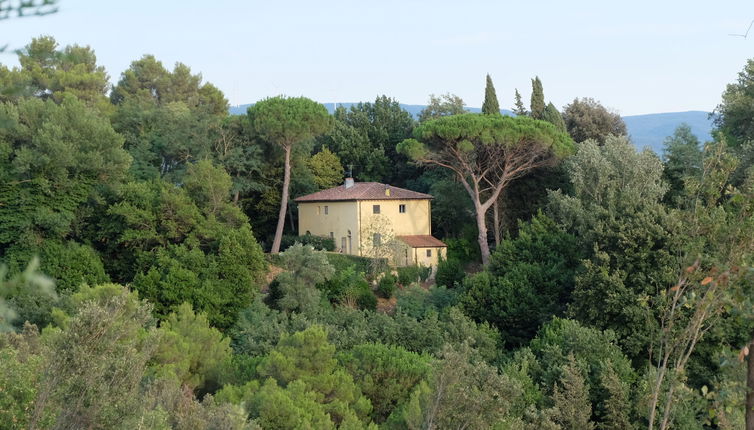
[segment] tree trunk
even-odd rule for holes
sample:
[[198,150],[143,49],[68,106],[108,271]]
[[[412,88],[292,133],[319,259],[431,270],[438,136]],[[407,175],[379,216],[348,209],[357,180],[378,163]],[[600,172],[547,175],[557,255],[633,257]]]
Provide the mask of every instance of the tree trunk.
[[489,246],[487,240],[486,211],[479,203],[475,203],[475,209],[477,221],[478,233],[479,231],[478,240],[479,244],[481,253],[482,261],[483,265],[487,265],[489,261],[490,253]]
[[233,204],[236,205],[238,204],[240,193],[241,192],[237,191],[234,193],[233,200]]
[[500,245],[501,239],[501,225],[499,205],[499,199],[496,199],[493,204],[493,218],[494,225],[493,225],[495,240],[496,247]]
[[291,169],[290,164],[291,147],[289,146],[284,147],[285,155],[284,180],[281,198],[278,222],[274,239],[271,250],[271,253],[279,253],[284,228],[289,195],[289,189]]
[[747,359],[748,361],[746,368],[746,430],[754,430],[754,340],[753,338],[749,344],[749,355]]

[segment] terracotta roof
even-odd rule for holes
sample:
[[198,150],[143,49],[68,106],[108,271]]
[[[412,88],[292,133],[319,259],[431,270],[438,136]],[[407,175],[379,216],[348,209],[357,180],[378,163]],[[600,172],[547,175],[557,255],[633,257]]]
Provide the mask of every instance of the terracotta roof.
[[395,236],[400,240],[407,244],[413,248],[443,247],[447,246],[446,244],[430,235],[406,235],[404,236]]
[[[347,188],[343,185],[299,197],[294,200],[298,202],[337,201],[370,200],[392,200],[415,199],[432,199],[432,195],[417,192],[397,187],[376,182],[355,182],[353,186]],[[389,189],[389,196],[385,191]]]

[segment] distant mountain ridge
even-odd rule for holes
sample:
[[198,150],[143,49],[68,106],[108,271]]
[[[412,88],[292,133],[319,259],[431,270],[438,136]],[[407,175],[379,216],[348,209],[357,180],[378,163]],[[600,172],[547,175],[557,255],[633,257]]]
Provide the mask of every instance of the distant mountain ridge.
[[[689,125],[693,134],[703,142],[711,140],[711,132],[713,128],[713,121],[710,117],[709,112],[699,111],[688,111],[684,112],[675,112],[625,116],[623,117],[632,141],[638,149],[648,147],[661,156],[663,152],[663,143],[666,137],[670,136],[678,126],[684,123]],[[400,106],[416,118],[427,105],[415,105],[401,104]],[[359,103],[352,102],[322,103],[332,115],[336,106],[348,108]],[[245,114],[247,110],[253,104],[234,106],[229,109],[230,114],[240,115]],[[468,111],[476,113],[481,112],[481,108],[465,107]],[[506,115],[513,115],[512,111],[504,109],[500,111]]]

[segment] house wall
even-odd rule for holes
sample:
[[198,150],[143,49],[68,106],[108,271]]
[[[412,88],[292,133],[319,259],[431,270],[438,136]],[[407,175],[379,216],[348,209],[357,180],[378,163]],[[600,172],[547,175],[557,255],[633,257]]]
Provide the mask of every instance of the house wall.
[[[417,265],[428,266],[437,266],[439,263],[439,259],[441,255],[443,259],[447,257],[446,254],[447,248],[440,248],[413,248],[414,253],[415,257],[415,261]],[[431,255],[429,258],[427,255],[427,250],[431,251]]]
[[[359,248],[359,224],[358,206],[356,201],[349,201],[345,202],[303,202],[298,204],[299,216],[299,234],[303,235],[308,231],[313,235],[329,237],[332,231],[334,238],[336,251],[348,254],[360,255]],[[342,249],[344,237],[345,239],[346,249]],[[325,205],[328,209],[325,215]]]
[[[401,265],[401,258],[396,258],[402,251],[398,249],[373,249],[374,233],[381,233],[383,243],[391,242],[398,235],[431,235],[430,200],[409,200],[366,200],[358,201],[361,242],[361,255],[370,257],[391,258],[397,265]],[[373,205],[380,205],[380,213],[375,215]],[[406,205],[406,211],[402,214],[399,209],[400,205]],[[396,246],[402,245],[396,242]]]
[[[365,226],[369,224],[370,219],[373,215],[373,205],[380,205],[380,215],[390,221],[393,235],[431,235],[430,200],[363,200],[358,202],[360,207],[361,225]],[[406,206],[406,213],[400,213],[398,207],[402,204]]]

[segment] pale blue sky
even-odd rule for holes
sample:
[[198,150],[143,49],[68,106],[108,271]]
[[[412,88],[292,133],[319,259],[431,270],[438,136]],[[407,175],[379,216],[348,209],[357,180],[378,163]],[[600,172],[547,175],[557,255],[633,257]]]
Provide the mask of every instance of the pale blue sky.
[[[624,115],[660,112],[714,109],[726,84],[734,80],[748,58],[754,57],[754,28],[749,40],[727,34],[744,32],[754,17],[754,3],[746,1],[549,1],[447,1],[443,0],[313,1],[111,1],[60,0],[60,13],[45,17],[0,21],[0,41],[14,48],[24,46],[34,35],[51,34],[62,44],[91,45],[115,82],[130,62],[150,52],[169,67],[180,60],[223,90],[232,104],[250,103],[273,94],[303,95],[319,101],[369,101],[384,93],[408,104],[424,104],[431,93],[456,93],[470,106],[481,107],[486,72],[493,77],[501,107],[510,108],[515,87],[529,100],[530,78],[538,74],[543,81],[546,99],[560,108],[576,97],[592,96]],[[15,65],[15,56],[0,55],[1,63]]]

